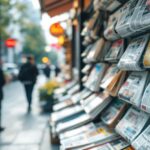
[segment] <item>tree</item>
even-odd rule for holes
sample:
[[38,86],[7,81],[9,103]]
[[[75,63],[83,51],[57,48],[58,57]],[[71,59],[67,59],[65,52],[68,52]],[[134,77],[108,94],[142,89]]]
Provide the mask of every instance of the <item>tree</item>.
[[29,23],[24,26],[21,31],[24,36],[23,50],[23,54],[33,54],[38,62],[42,60],[41,59],[45,54],[44,50],[45,46],[46,45],[44,36],[42,30],[40,26],[32,23]]
[[0,0],[0,40],[4,40],[3,41],[7,39],[7,38],[11,36],[11,33],[8,32],[8,27],[9,27],[11,23],[22,23],[22,19],[19,19],[23,16],[21,16],[17,18],[14,17],[12,13],[14,13],[16,11],[21,12],[25,12],[27,10],[25,5],[17,2],[17,1],[12,2],[11,0]]

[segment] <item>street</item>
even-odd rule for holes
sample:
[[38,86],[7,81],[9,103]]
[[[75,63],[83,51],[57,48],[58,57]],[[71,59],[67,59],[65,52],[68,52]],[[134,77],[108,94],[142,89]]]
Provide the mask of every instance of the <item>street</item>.
[[55,149],[55,147],[50,147],[50,143],[49,134],[48,124],[49,114],[42,114],[40,111],[38,100],[38,88],[45,80],[44,76],[39,76],[38,81],[34,89],[33,96],[33,100],[32,111],[29,115],[27,112],[27,106],[25,94],[23,85],[18,81],[13,82],[9,84],[4,87],[4,96],[2,114],[2,126],[6,127],[5,128],[5,131],[1,133],[0,138],[0,149],[3,150],[46,150]]

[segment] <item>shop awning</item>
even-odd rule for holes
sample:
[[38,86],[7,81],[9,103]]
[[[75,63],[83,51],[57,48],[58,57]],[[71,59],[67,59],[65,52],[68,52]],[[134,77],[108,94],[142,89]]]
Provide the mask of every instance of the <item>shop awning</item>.
[[[73,4],[74,0],[39,0],[41,5],[42,12],[46,12],[52,17],[58,15],[59,15],[68,11],[73,7]],[[86,9],[86,8],[90,3],[91,0],[83,0],[84,4],[84,9]]]
[[73,0],[40,0],[42,11],[44,11],[48,13],[51,17],[61,14],[68,11],[72,8],[73,4]]

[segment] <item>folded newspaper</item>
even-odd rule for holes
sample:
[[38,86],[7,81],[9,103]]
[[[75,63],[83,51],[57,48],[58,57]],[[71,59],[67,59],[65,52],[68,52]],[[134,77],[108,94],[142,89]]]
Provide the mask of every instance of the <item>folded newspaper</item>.
[[80,115],[76,115],[78,116],[72,118],[72,119],[67,120],[64,122],[59,122],[56,127],[56,129],[57,133],[61,134],[59,133],[70,130],[81,126],[91,121],[91,119],[89,115],[85,113],[84,113]]
[[117,99],[113,99],[111,103],[110,103],[108,107],[106,107],[106,109],[102,112],[101,116],[101,120],[107,125],[112,128],[114,128],[123,115],[125,111],[125,109],[127,105],[126,103],[116,98]]
[[132,142],[132,146],[137,150],[149,150],[150,148],[150,124],[136,139]]
[[135,38],[132,40],[131,41],[128,46],[121,58],[118,64],[118,67],[123,70],[138,70],[136,71],[142,70],[142,56],[143,54],[148,41],[149,36],[148,34],[146,35],[140,36]]
[[99,86],[102,79],[104,75],[105,71],[108,66],[108,65],[103,63],[99,63],[95,65],[92,70],[90,74],[86,83],[85,82],[85,87],[89,88],[91,90],[97,92],[95,91],[99,91]]
[[129,142],[128,144],[124,139],[120,138],[118,139],[113,141],[105,144],[103,145],[97,146],[93,148],[89,149],[92,150],[122,150],[128,146],[129,146]]
[[141,101],[141,100],[145,87],[146,86],[149,79],[149,72],[132,72],[124,83],[119,91],[118,95],[120,99],[125,100],[125,101],[133,104],[134,105],[138,107],[140,107]]
[[113,43],[110,49],[106,55],[105,58],[106,61],[113,62],[117,62],[121,57],[124,51],[124,41],[125,40],[122,39],[118,40],[114,42]]
[[82,105],[85,111],[90,117],[94,119],[101,111],[102,113],[102,111],[110,102],[112,98],[109,96],[108,92],[105,91],[101,93],[97,95],[97,96],[86,103],[83,103]]
[[150,113],[150,83],[149,83],[146,88],[144,94],[142,98],[141,107],[141,109],[148,113]]
[[61,142],[63,143],[61,143],[64,148],[67,149],[79,148],[81,146],[85,146],[90,144],[95,143],[103,144],[113,140],[119,137],[118,136],[116,133],[109,129],[105,126],[101,125],[100,127],[96,127],[98,128],[93,131],[91,131],[84,133],[82,133],[78,135],[63,141]]
[[134,108],[130,108],[126,114],[121,120],[116,127],[116,131],[123,137],[128,141],[130,142],[134,142],[133,141],[142,131],[148,121],[150,117],[150,116],[142,111],[140,111]]
[[118,69],[116,65],[113,65],[109,67],[106,72],[103,79],[102,80],[100,84],[100,87],[104,89],[106,89],[111,82],[114,78],[117,73],[119,72],[119,67]]

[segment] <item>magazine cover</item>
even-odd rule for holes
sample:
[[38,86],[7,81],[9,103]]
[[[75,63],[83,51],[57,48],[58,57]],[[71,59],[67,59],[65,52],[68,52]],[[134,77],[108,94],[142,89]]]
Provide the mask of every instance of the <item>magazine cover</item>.
[[116,131],[128,141],[130,142],[134,142],[133,141],[141,132],[148,120],[150,116],[142,111],[140,111],[134,108],[130,108],[126,114],[121,120],[116,127]]
[[149,150],[150,148],[150,124],[136,139],[132,142],[132,146],[137,150]]
[[142,95],[143,95],[144,89],[147,82],[148,76],[148,72],[132,72],[127,79],[120,89],[118,94],[119,98],[133,104],[134,105],[138,107],[140,107]]

